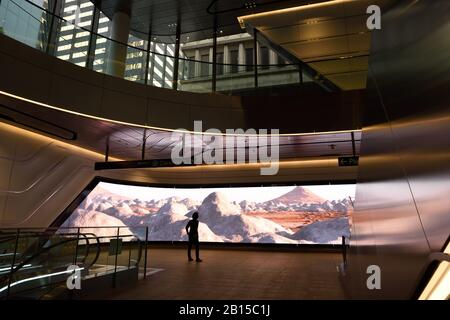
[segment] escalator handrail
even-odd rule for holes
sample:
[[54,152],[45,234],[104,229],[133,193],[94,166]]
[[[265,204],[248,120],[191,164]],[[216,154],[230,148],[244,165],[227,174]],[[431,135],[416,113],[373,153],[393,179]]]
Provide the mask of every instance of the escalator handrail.
[[[12,237],[5,239],[1,239],[0,242],[1,243],[7,242],[13,240],[24,238],[31,238],[36,237],[37,239],[35,240],[40,240],[40,238],[44,236],[48,237],[52,236],[50,235],[45,234],[45,232],[34,232],[28,231],[26,235],[24,236],[23,237],[22,233],[17,233]],[[89,252],[89,240],[86,236],[86,234],[90,234],[94,236],[95,238],[95,234],[89,233],[81,234],[83,233],[64,233],[65,236],[78,236],[80,235],[84,237],[87,243],[87,247],[84,259],[82,259],[83,264]],[[26,256],[26,252],[21,255]],[[30,245],[29,244],[28,249],[32,246]]]
[[[8,274],[7,278],[9,279],[18,271],[25,265],[29,263],[31,260],[48,251],[60,245],[61,245],[74,241],[79,241],[79,238],[75,238],[71,239],[68,239],[51,245],[42,249],[29,257],[23,261],[15,267],[13,267],[11,271]],[[98,258],[100,249],[98,237],[91,233],[87,233],[83,235],[87,235],[88,234],[93,235],[93,239],[97,239],[97,254],[95,260],[94,258],[95,262]],[[93,263],[89,265],[90,268],[93,264]]]
[[[0,243],[9,242],[7,241],[15,240],[17,236],[17,232],[13,233],[4,233],[0,232]],[[21,229],[21,233],[19,234],[19,238],[38,237],[38,236],[44,234],[41,232],[39,232],[25,231],[26,234],[22,234],[24,233]],[[12,234],[11,235],[11,236],[8,235]]]
[[[19,238],[38,237],[40,236],[47,235],[43,232],[40,232],[24,231],[28,234],[24,234],[24,233],[21,228],[21,231],[19,235]],[[0,231],[0,243],[6,242],[11,240],[15,240],[17,236],[17,233],[11,233],[11,237],[7,238],[8,237],[4,237],[8,234],[2,234]],[[64,235],[77,235],[77,233],[64,233]]]

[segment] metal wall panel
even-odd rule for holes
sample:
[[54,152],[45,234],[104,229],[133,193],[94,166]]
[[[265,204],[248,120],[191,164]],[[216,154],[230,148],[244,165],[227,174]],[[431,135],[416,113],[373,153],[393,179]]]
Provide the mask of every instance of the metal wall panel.
[[[441,251],[450,234],[450,89],[450,44],[447,39],[450,32],[450,2],[446,0],[422,1],[402,0],[382,14],[382,30],[373,32],[368,83],[368,104],[364,113],[364,126],[361,145],[361,153],[352,238],[350,244],[348,271],[349,293],[354,298],[372,298],[405,299],[413,297],[428,262],[428,255],[435,251]],[[366,284],[366,267],[372,264],[381,266],[381,290],[368,290]]]

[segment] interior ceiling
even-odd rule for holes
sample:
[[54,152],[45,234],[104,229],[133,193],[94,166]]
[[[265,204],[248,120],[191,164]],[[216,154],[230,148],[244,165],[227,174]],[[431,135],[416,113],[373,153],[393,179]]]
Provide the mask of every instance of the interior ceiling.
[[131,29],[134,34],[141,37],[150,32],[162,42],[174,42],[178,22],[181,29],[181,34],[193,41],[211,38],[214,27],[214,16],[217,16],[217,23],[222,36],[241,33],[242,31],[237,20],[238,16],[295,6],[308,3],[322,2],[326,0],[210,0],[91,0],[99,6],[101,11],[111,19],[117,8],[124,7],[131,12]]
[[292,6],[290,10],[283,10],[279,12],[272,12],[267,14],[253,15],[240,17],[241,22],[249,29],[257,28],[270,42],[280,46],[309,65],[343,90],[364,89],[366,85],[367,74],[371,40],[371,32],[366,25],[367,17],[366,10],[369,5],[378,4],[382,9],[395,1],[392,0],[339,0],[314,6],[296,7]]
[[[170,159],[172,150],[177,142],[173,140],[172,132],[143,128],[96,119],[39,106],[4,96],[0,96],[0,120],[15,125],[46,135],[104,155],[108,144],[109,148],[109,156],[125,160],[140,160],[142,156],[143,142],[145,138],[145,159]],[[303,135],[299,136],[291,135],[280,137],[279,146],[280,159],[293,159],[309,157],[320,157],[341,156],[359,154],[361,131],[354,131],[354,148],[353,145],[351,132],[344,132]],[[225,152],[227,145],[222,136],[214,136],[215,139],[223,142]],[[201,152],[207,148],[206,142],[197,151]],[[182,138],[183,134],[178,134],[176,138]],[[248,147],[244,148],[248,155]]]

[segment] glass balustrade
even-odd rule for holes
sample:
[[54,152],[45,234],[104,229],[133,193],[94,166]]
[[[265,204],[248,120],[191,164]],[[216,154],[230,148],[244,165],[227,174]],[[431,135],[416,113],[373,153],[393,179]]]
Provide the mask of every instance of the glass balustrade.
[[[220,50],[216,54],[216,62],[212,58],[212,39],[202,40],[208,43],[202,47],[195,42],[189,42],[188,37],[184,37],[179,52],[175,52],[175,39],[155,35],[150,36],[136,33],[129,35],[128,43],[120,44],[126,47],[125,69],[123,79],[157,87],[200,93],[215,92],[226,94],[233,94],[251,90],[257,87],[274,87],[315,81],[313,76],[302,70],[303,63],[291,63],[275,54],[274,50],[264,47],[257,51],[260,55],[257,65],[253,64],[253,48],[249,47],[252,42],[249,34],[241,34],[238,38],[247,41],[245,46],[240,43],[226,48],[222,39]],[[60,15],[54,15],[49,8],[41,7],[44,2],[24,0],[5,0],[0,3],[0,32],[18,41],[58,58],[101,73],[108,73],[108,67],[112,62],[109,55],[111,46],[117,41],[110,39],[111,21],[100,12],[95,16],[95,8],[88,0],[82,7],[63,5]],[[248,63],[238,63],[246,60]]]
[[146,255],[142,252],[147,249],[143,240],[148,229],[144,226],[130,227],[106,227],[70,227],[48,228],[0,229],[0,299],[16,297],[25,298],[35,298],[40,295],[45,294],[59,286],[65,288],[68,278],[72,273],[69,267],[76,268],[80,275],[82,282],[102,276],[109,276],[112,280],[114,285],[118,273],[124,271],[134,271],[138,277],[140,269],[146,269]]

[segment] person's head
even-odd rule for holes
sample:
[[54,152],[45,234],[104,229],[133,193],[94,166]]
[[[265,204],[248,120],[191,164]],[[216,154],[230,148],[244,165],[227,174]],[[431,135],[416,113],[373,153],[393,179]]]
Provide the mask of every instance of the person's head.
[[192,218],[195,220],[198,220],[199,215],[197,211],[196,211],[192,214]]

